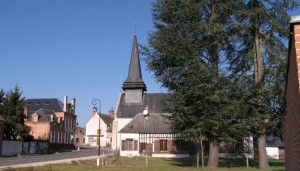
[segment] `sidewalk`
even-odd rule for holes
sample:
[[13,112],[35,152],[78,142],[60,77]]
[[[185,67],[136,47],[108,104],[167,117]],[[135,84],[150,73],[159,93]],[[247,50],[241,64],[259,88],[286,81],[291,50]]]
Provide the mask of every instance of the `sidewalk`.
[[[90,160],[96,159],[99,158],[98,154],[93,156],[82,157],[78,157],[67,159],[62,159],[49,161],[41,162],[35,162],[24,164],[19,164],[3,166],[0,166],[0,170],[16,168],[31,167],[41,166],[53,164],[71,163],[73,161]],[[100,154],[100,158],[108,156],[113,154],[114,153],[110,153],[101,155]],[[75,150],[71,152],[80,152],[76,150]]]
[[[58,160],[43,162],[38,162],[25,164],[21,164],[6,166],[0,166],[0,170],[16,168],[29,167],[43,166],[45,165],[54,164],[71,163],[72,161],[89,160],[96,159],[99,157],[97,156],[88,156],[90,157],[86,157],[74,158],[70,159]],[[99,156],[102,157],[106,157],[104,156]]]

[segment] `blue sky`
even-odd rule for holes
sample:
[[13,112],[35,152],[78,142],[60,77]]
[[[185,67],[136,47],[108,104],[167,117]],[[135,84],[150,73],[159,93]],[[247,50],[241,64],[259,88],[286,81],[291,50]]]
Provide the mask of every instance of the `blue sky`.
[[[8,91],[18,84],[26,98],[57,98],[63,101],[63,96],[74,97],[77,101],[76,107],[79,125],[84,127],[91,116],[93,98],[99,98],[101,102],[101,112],[107,113],[111,106],[115,109],[119,92],[121,91],[122,84],[127,77],[134,32],[137,31],[137,39],[140,44],[147,44],[147,32],[153,30],[150,0],[120,0],[116,1],[100,0],[19,0],[0,0],[0,54],[1,64],[0,71],[1,75],[0,88]],[[142,63],[143,78],[149,92],[162,92],[161,86],[157,84],[149,71],[144,70],[144,64]]]
[[[127,77],[134,32],[136,31],[139,44],[147,44],[147,33],[153,30],[150,0],[47,0],[0,0],[0,71],[1,75],[0,88],[8,91],[18,84],[26,98],[57,98],[63,101],[63,96],[67,95],[69,99],[73,97],[77,99],[77,104],[76,108],[79,126],[84,127],[90,118],[92,109],[92,99],[97,98],[101,99],[101,112],[106,114],[111,107],[115,109],[119,92],[122,91],[121,86]],[[147,86],[148,92],[165,92],[155,80],[150,72],[145,70],[144,63],[141,62],[144,82]],[[296,15],[295,10],[289,15]]]

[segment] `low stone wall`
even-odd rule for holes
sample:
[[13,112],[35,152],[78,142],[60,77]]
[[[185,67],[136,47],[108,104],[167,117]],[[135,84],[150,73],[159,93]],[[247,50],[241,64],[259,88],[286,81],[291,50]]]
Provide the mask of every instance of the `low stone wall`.
[[30,142],[14,141],[4,140],[2,145],[1,156],[6,156],[4,157],[12,156],[16,156],[22,154],[43,154],[48,153],[49,146],[48,142],[40,142],[38,141]]
[[22,142],[20,141],[8,141],[4,140],[2,144],[1,156],[15,156],[22,153]]

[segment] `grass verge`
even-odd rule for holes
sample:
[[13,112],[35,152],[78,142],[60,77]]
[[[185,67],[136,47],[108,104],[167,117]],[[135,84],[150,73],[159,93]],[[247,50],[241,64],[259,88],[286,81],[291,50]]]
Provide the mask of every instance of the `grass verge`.
[[[96,160],[77,161],[67,164],[57,164],[49,165],[34,167],[20,168],[12,169],[8,169],[5,171],[93,171],[97,170],[112,171],[120,171],[118,170],[127,171],[170,171],[174,170],[187,171],[192,171],[201,170],[201,165],[200,168],[196,168],[196,160],[193,158],[154,158],[148,157],[148,164],[146,167],[146,158],[142,157],[134,157],[130,158],[124,157],[119,157],[105,166],[96,166]],[[250,167],[247,169],[246,164],[243,159],[219,159],[219,169],[211,169],[205,168],[204,171],[258,171],[258,160],[250,160]],[[271,167],[270,170],[277,171],[284,171],[284,160],[270,160],[269,163]]]

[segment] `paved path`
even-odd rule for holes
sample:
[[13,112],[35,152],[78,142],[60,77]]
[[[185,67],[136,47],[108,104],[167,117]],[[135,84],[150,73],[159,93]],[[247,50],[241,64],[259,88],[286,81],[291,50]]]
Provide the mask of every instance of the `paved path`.
[[[18,157],[0,157],[0,170],[10,168],[26,167],[35,166],[40,166],[49,164],[66,163],[70,163],[71,161],[80,160],[87,160],[94,159],[98,158],[98,150],[96,149],[82,149],[78,151],[76,150],[70,152],[66,152],[50,154],[38,155],[22,155]],[[109,151],[104,149],[103,151],[102,148],[100,153],[101,155],[105,154],[108,154]]]

